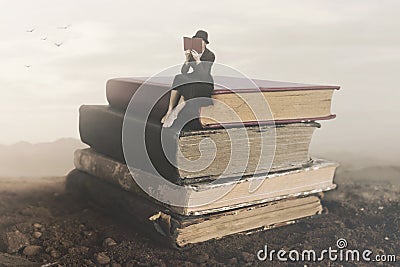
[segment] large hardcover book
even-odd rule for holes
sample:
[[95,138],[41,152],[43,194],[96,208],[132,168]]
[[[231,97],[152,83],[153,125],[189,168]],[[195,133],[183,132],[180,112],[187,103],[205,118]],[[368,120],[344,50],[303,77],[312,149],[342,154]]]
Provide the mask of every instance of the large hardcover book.
[[[212,128],[243,123],[249,125],[267,123],[271,121],[283,122],[331,119],[335,117],[331,112],[331,101],[334,90],[339,90],[339,86],[314,85],[253,79],[250,83],[247,79],[222,76],[214,76],[215,87],[212,97],[214,104],[201,108],[199,121],[204,128]],[[150,119],[159,122],[167,111],[169,100],[169,93],[165,93],[172,85],[173,77],[154,77],[149,80],[146,76],[136,78],[116,78],[108,80],[106,86],[106,94],[109,104],[113,107],[126,110],[132,98],[138,90],[147,90],[143,95],[163,95],[156,103],[150,115]],[[146,106],[155,104],[146,102],[149,98],[143,97],[138,101],[134,101],[135,105],[141,105]],[[266,112],[252,112],[259,107],[263,108]],[[267,101],[269,108],[264,105]],[[230,108],[229,112],[226,107]]]
[[182,248],[193,244],[234,234],[260,231],[291,224],[300,219],[318,214],[323,210],[318,196],[312,195],[304,197],[291,198],[240,208],[233,210],[198,216],[181,216],[148,200],[121,190],[106,183],[93,176],[74,170],[67,177],[67,190],[89,199],[119,218],[128,219],[133,226],[152,235],[159,242],[166,242],[177,248]]
[[[152,191],[154,196],[158,199],[164,198],[164,200],[170,203],[179,203],[181,206],[174,206],[166,204],[168,208],[178,214],[187,215],[205,214],[225,210],[233,209],[243,206],[248,206],[296,196],[305,195],[330,190],[335,188],[333,181],[334,174],[337,164],[333,162],[322,160],[314,160],[312,165],[307,168],[278,173],[246,178],[237,181],[229,179],[220,179],[211,183],[196,184],[181,186],[185,189],[178,192],[174,191],[176,187],[169,191],[165,188],[163,184],[158,185],[151,182],[147,189],[145,184],[138,185],[136,180],[131,177],[139,177],[147,181],[157,181],[155,177],[151,174],[138,169],[132,168],[128,169],[126,165],[98,153],[91,149],[76,150],[74,162],[76,169],[94,176],[102,180],[115,185],[133,194],[148,197],[147,192]],[[252,185],[258,185],[253,190]],[[213,199],[211,202],[207,199]]]
[[[180,133],[178,138],[170,138],[169,144],[176,160],[175,164],[171,164],[171,159],[166,157],[162,147],[161,136],[161,124],[149,121],[147,124],[145,140],[148,154],[153,164],[160,175],[180,184],[186,184],[212,180],[225,177],[255,175],[270,172],[276,172],[304,167],[310,164],[309,147],[314,130],[321,126],[314,122],[255,126],[221,129],[207,129],[195,131],[184,131]],[[80,109],[79,129],[82,141],[97,151],[125,163],[122,141],[124,117],[124,112],[105,106],[83,105]],[[135,136],[125,136],[125,150],[128,146],[136,153],[131,153],[133,167],[140,168],[147,165],[144,162],[146,154],[135,148],[142,146],[143,138]],[[132,116],[127,115],[125,119],[133,128],[141,123]]]

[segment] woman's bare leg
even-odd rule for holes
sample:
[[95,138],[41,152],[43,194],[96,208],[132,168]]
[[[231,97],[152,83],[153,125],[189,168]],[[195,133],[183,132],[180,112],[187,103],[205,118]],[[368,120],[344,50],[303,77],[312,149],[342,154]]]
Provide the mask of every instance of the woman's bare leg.
[[168,111],[172,111],[178,104],[181,96],[180,92],[177,90],[171,90],[171,93],[170,98]]
[[177,90],[171,90],[171,92],[169,104],[168,110],[164,117],[161,119],[161,123],[164,123],[165,121],[169,116],[173,110],[178,104],[181,96],[180,92]]

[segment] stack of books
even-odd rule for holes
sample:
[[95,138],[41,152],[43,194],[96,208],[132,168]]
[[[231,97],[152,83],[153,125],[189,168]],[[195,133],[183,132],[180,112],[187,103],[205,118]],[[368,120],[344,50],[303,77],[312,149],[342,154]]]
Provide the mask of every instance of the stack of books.
[[[314,130],[321,126],[317,121],[332,119],[331,108],[332,94],[339,86],[324,86],[260,80],[253,80],[258,90],[250,90],[241,86],[242,82],[237,78],[216,76],[214,80],[216,85],[212,96],[216,104],[201,108],[199,121],[203,129],[186,129],[180,132],[176,144],[176,162],[172,165],[163,152],[160,139],[162,127],[161,120],[168,108],[169,94],[165,94],[155,105],[146,122],[146,146],[149,157],[155,169],[163,178],[185,189],[185,197],[179,201],[184,205],[174,205],[174,194],[163,197],[172,200],[162,202],[148,195],[133,177],[152,178],[155,174],[142,167],[143,159],[148,156],[140,152],[134,153],[128,168],[123,145],[123,126],[126,119],[135,124],[135,114],[127,113],[130,100],[148,78],[118,78],[109,80],[105,88],[109,105],[83,105],[80,109],[79,127],[81,140],[91,147],[75,151],[75,169],[67,176],[67,187],[82,194],[119,215],[131,218],[132,224],[179,248],[192,244],[239,233],[250,233],[293,223],[301,219],[323,213],[321,201],[324,192],[336,188],[333,179],[337,163],[326,160],[309,157],[309,147]],[[242,103],[247,98],[268,102],[270,110],[265,116],[255,118],[249,107]],[[148,87],[156,91],[171,87],[172,77],[165,77]],[[243,169],[241,153],[232,153],[232,136],[240,152],[241,144],[248,149],[246,165]],[[200,159],[199,165],[209,161],[206,167],[193,170],[186,168],[186,162]],[[131,150],[144,141],[133,136],[127,140]],[[224,115],[220,102],[235,110],[236,116]],[[225,189],[226,193],[210,202],[201,201]],[[227,82],[232,85],[229,90],[216,86]],[[275,150],[272,158],[265,157],[264,151]],[[271,130],[276,138],[272,145],[269,139]],[[248,136],[244,138],[238,132],[244,130]],[[216,123],[214,116],[222,118]],[[206,153],[214,148],[215,153]],[[160,188],[151,188],[156,193]],[[252,184],[258,185],[250,190]],[[213,142],[204,142],[205,138]]]

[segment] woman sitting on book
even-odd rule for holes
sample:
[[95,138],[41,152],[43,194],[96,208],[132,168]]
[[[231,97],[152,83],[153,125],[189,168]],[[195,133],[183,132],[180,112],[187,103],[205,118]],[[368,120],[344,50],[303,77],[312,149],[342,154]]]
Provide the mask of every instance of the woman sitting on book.
[[[172,87],[169,104],[168,111],[162,119],[163,127],[167,127],[176,126],[180,128],[184,123],[184,129],[198,129],[202,128],[198,119],[200,107],[210,105],[212,105],[211,93],[214,89],[214,81],[211,75],[211,69],[212,65],[215,60],[215,54],[205,47],[209,43],[207,31],[199,30],[192,38],[202,38],[202,49],[201,53],[196,52],[196,50],[185,50],[185,61],[181,68],[181,74],[176,75],[173,82]],[[182,96],[185,102],[176,109],[181,97]],[[186,102],[190,99],[202,97],[201,100]],[[189,73],[191,67],[193,71]]]

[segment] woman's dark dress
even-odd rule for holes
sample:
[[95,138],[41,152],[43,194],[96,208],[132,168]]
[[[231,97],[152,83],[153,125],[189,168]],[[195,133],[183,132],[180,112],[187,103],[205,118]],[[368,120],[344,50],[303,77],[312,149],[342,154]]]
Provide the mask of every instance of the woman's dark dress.
[[[178,181],[179,174],[177,170],[176,161],[176,156],[179,136],[182,129],[186,131],[191,130],[201,129],[202,127],[198,118],[200,109],[203,106],[213,105],[211,94],[214,89],[214,81],[211,75],[211,68],[215,58],[215,54],[206,48],[200,58],[201,62],[197,65],[192,56],[188,64],[184,64],[181,69],[181,74],[176,75],[173,82],[172,90],[177,90],[183,97],[185,101],[185,105],[176,118],[171,127],[163,128],[162,134],[164,139],[162,146],[164,150],[163,158],[167,150],[169,155],[168,166],[164,166],[160,172],[163,177],[172,181]],[[202,97],[201,100],[191,101],[187,100]],[[193,72],[187,73],[192,66]],[[155,154],[160,152],[154,151]]]
[[[205,106],[212,105],[213,103],[211,98],[211,94],[214,89],[214,81],[211,72],[212,65],[215,60],[215,54],[206,48],[200,58],[201,62],[197,65],[192,56],[187,64],[183,64],[181,70],[181,74],[176,75],[173,82],[172,89],[178,91],[183,97],[185,101],[195,98],[203,97],[199,100],[186,102],[185,107],[179,112],[178,117],[175,121],[173,127],[181,128],[182,124],[186,122],[183,129],[188,130],[201,128],[199,120],[195,119],[187,121],[189,117],[194,117],[198,118],[200,107]],[[193,72],[187,73],[192,66]]]

